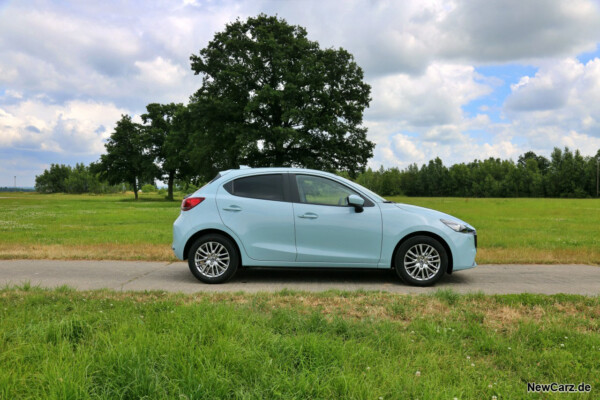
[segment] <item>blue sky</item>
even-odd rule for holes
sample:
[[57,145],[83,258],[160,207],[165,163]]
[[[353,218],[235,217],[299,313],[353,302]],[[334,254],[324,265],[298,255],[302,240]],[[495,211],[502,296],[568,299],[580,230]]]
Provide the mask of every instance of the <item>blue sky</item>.
[[370,166],[403,167],[439,156],[447,164],[491,157],[514,158],[530,149],[548,156],[554,146],[578,148],[586,155],[593,155],[600,147],[600,4],[592,0],[553,1],[549,0],[363,1],[204,1],[198,0],[143,2],[0,1],[0,186],[11,186],[15,175],[20,186],[33,186],[35,177],[52,163],[87,163],[99,159],[104,143],[122,113],[138,117],[149,102],[184,102],[199,87],[201,78],[192,74],[188,56],[199,51],[227,22],[261,13],[276,15],[307,29],[309,37],[325,47],[343,47],[354,55],[372,89],[372,102],[363,119],[370,139],[377,144]]

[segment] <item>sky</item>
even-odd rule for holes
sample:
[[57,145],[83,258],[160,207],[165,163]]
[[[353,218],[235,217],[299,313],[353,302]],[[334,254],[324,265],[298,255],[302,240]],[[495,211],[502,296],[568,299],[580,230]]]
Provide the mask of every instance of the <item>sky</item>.
[[0,186],[13,186],[16,175],[18,187],[34,186],[35,178],[53,163],[71,164],[95,162],[104,151],[104,144],[122,113],[138,117],[149,103],[187,102],[202,82],[191,70],[189,56],[197,53],[229,22],[263,13],[284,18],[288,23],[306,27],[309,39],[318,41],[322,48],[343,48],[352,53],[372,88],[372,102],[363,116],[369,139],[377,144],[369,167],[403,167],[440,157],[446,165],[491,157],[516,159],[529,149],[547,157],[555,146],[580,150],[585,155],[594,155],[600,146],[600,0],[446,0],[362,1],[347,0],[217,1],[190,0],[176,1],[0,1]]

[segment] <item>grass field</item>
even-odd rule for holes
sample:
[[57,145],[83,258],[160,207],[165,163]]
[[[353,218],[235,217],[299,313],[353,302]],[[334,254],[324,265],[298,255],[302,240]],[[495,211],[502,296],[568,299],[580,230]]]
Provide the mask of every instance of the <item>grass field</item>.
[[[96,259],[175,260],[170,248],[172,224],[179,212],[180,201],[166,202],[158,195],[142,194],[140,201],[135,202],[132,195],[41,195],[33,193],[3,193],[0,199],[0,258]],[[478,229],[479,247],[477,263],[575,263],[600,264],[600,199],[485,199],[443,198],[414,198],[400,197],[392,200],[436,209],[466,220]]]
[[[76,292],[64,287],[49,291],[25,286],[0,290],[0,399],[31,398],[209,399],[213,398],[258,399],[296,398],[319,399],[457,399],[574,398],[596,398],[600,385],[600,298],[576,296],[505,295],[501,296],[459,295],[445,290],[429,296],[411,296],[358,292],[248,294],[216,294],[178,295],[159,293]],[[526,382],[592,384],[592,393],[576,395],[526,394]]]

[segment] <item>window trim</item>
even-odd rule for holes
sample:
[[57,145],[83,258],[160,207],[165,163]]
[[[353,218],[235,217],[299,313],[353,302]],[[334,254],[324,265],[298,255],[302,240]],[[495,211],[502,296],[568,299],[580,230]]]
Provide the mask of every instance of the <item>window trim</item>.
[[[230,180],[224,183],[222,187],[226,192],[232,196],[237,197],[258,200],[264,201],[287,202],[291,202],[291,199],[289,187],[289,180],[285,178],[286,173],[282,172],[268,172],[264,173],[258,173],[239,176],[234,177]],[[273,175],[280,176],[282,188],[282,193],[283,195],[281,200],[268,199],[241,195],[235,193],[234,186],[235,188],[235,181],[241,179],[264,176],[267,175]]]
[[302,204],[322,206],[339,207],[355,207],[351,205],[337,205],[321,203],[314,203],[304,202],[300,201],[300,198],[298,188],[298,183],[295,176],[304,176],[315,177],[331,181],[336,183],[344,187],[350,191],[361,197],[365,202],[363,207],[373,207],[375,206],[374,202],[357,190],[348,186],[344,183],[329,177],[318,175],[306,173],[289,173],[289,185],[291,193],[292,202]]

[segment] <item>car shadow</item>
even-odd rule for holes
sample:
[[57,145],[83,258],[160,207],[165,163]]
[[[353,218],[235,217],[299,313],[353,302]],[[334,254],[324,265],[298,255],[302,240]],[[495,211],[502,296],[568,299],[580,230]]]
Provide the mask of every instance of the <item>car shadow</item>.
[[348,283],[369,283],[373,284],[382,283],[401,283],[391,270],[346,269],[312,268],[288,268],[284,267],[262,268],[255,267],[253,268],[240,268],[230,282],[243,283]]

